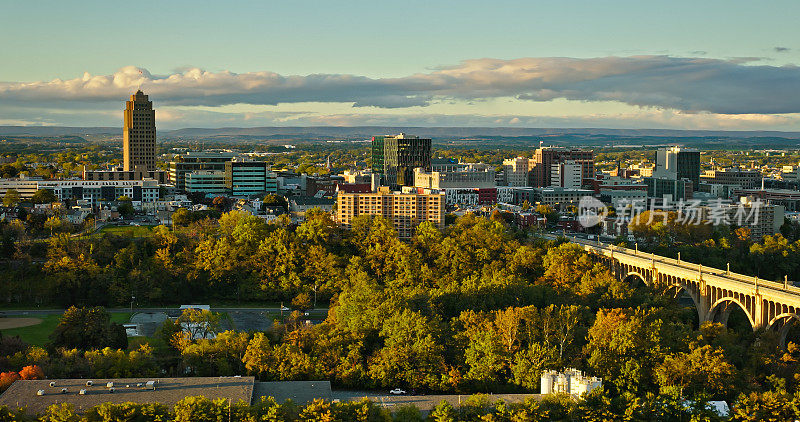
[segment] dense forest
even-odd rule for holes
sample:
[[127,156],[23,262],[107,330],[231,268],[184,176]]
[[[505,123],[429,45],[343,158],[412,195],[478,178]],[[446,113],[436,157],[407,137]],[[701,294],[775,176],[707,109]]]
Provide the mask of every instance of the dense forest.
[[[14,338],[2,339],[0,366],[6,378],[22,377],[22,371],[41,371],[48,377],[105,377],[251,374],[262,380],[329,380],[339,387],[384,389],[398,387],[434,392],[537,392],[542,370],[574,367],[605,380],[599,399],[608,408],[627,409],[635,401],[665,404],[680,398],[762,402],[769,395],[791,401],[798,384],[800,349],[793,343],[781,350],[775,334],[708,323],[698,326],[697,311],[652,288],[621,282],[577,247],[557,241],[546,241],[506,225],[502,220],[464,215],[443,231],[424,222],[410,241],[399,241],[390,222],[380,218],[360,218],[349,232],[338,228],[327,213],[309,212],[307,221],[295,227],[285,219],[269,223],[241,212],[228,212],[217,220],[185,218],[185,226],[155,228],[151,236],[135,238],[107,234],[80,238],[56,235],[46,242],[22,239],[3,251],[8,270],[0,274],[3,300],[7,303],[94,306],[126,305],[132,295],[149,304],[224,300],[256,303],[286,299],[300,310],[312,307],[315,290],[319,306],[330,303],[327,319],[320,324],[306,325],[299,310],[281,320],[268,332],[223,331],[213,339],[191,339],[169,320],[149,342],[124,350],[112,328],[92,330],[110,335],[70,342],[67,327],[60,327],[48,347],[29,346]],[[102,314],[73,308],[64,317],[90,319],[101,326],[109,321]],[[189,316],[214,320],[213,313]]]
[[231,403],[223,399],[212,400],[202,397],[186,397],[171,407],[158,403],[137,404],[133,403],[112,404],[108,403],[93,407],[80,414],[69,404],[53,405],[38,419],[0,406],[0,421],[89,422],[151,421],[176,422],[254,422],[259,421],[290,422],[296,421],[311,422],[454,422],[458,421],[513,422],[569,422],[576,421],[601,422],[702,421],[706,422],[731,421],[790,421],[797,417],[796,411],[798,400],[783,392],[775,393],[770,392],[761,396],[753,395],[742,398],[741,405],[735,408],[731,418],[722,418],[700,401],[688,403],[673,399],[669,400],[655,397],[626,401],[624,407],[616,406],[597,394],[577,403],[566,396],[548,396],[539,401],[531,398],[523,403],[492,402],[487,395],[473,395],[456,407],[443,400],[424,418],[420,411],[412,406],[402,406],[390,411],[376,403],[365,400],[355,402],[330,402],[319,400],[301,406],[291,402],[277,403],[271,398],[256,400],[253,404]]

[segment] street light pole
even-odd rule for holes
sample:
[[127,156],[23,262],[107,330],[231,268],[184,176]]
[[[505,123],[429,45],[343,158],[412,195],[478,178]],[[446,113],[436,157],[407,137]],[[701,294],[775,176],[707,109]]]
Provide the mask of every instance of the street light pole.
[[133,313],[133,309],[135,298],[135,296],[131,296],[131,302],[130,311],[132,315]]

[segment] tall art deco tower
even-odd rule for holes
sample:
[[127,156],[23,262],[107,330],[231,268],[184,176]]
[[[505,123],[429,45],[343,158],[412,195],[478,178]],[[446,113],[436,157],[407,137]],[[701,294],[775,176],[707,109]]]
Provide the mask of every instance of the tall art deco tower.
[[126,103],[126,108],[124,112],[124,128],[123,149],[124,171],[138,170],[145,171],[156,171],[155,160],[156,130],[155,123],[155,112],[152,107],[152,103],[142,91],[138,90]]

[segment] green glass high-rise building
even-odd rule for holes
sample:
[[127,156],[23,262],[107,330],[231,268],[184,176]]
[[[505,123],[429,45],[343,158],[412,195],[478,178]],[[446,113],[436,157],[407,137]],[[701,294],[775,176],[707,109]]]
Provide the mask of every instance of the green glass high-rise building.
[[412,186],[414,182],[414,169],[420,167],[430,172],[431,166],[431,138],[421,138],[401,133],[395,136],[376,136],[372,138],[372,172],[381,174],[384,184],[394,189],[403,186]]

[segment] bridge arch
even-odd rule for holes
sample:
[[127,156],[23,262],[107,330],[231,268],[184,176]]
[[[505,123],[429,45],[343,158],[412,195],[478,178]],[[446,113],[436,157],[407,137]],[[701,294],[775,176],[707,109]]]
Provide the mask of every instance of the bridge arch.
[[650,284],[648,281],[647,276],[640,273],[641,272],[635,271],[628,271],[622,279],[623,281],[628,279],[630,277],[638,278],[644,285],[649,286]]
[[788,333],[793,324],[800,320],[800,315],[793,312],[787,312],[774,316],[767,326],[769,330],[776,330],[779,334],[779,346],[785,349]]
[[697,289],[695,283],[688,283],[684,280],[676,278],[670,276],[669,278],[671,279],[664,289],[664,294],[667,294],[676,300],[680,299],[683,292],[690,298],[697,313],[698,320],[697,321],[698,327],[704,320],[704,314],[701,306],[702,303],[699,289]]
[[737,305],[746,315],[751,327],[754,331],[758,328],[752,314],[749,310],[747,306],[734,295],[726,295],[716,300],[709,308],[707,321],[719,322],[727,326],[727,319],[732,309],[729,307],[733,304]]

